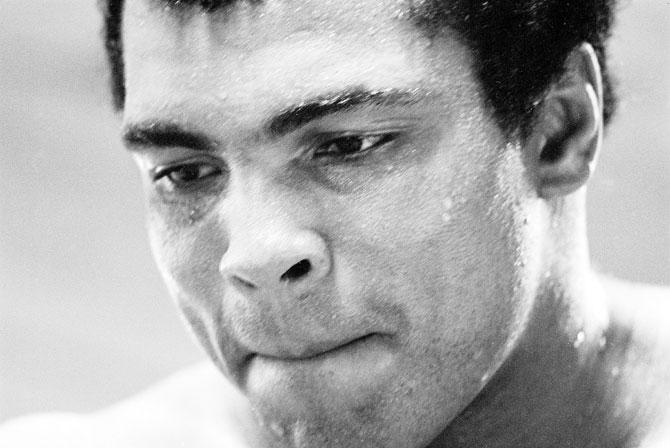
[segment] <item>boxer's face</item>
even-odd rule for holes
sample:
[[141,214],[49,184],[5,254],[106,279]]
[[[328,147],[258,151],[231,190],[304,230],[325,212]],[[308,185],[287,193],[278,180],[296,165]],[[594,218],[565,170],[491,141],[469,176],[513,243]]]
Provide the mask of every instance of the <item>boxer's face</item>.
[[401,2],[370,0],[243,2],[209,14],[190,7],[163,8],[154,0],[126,2],[124,32],[127,95],[124,122],[128,147],[133,151],[145,181],[151,239],[157,262],[175,299],[210,356],[251,401],[260,422],[287,446],[342,447],[424,447],[473,399],[505,357],[524,326],[533,293],[536,261],[530,249],[525,198],[529,191],[517,146],[507,143],[486,108],[471,68],[471,52],[448,34],[429,42],[408,20]]

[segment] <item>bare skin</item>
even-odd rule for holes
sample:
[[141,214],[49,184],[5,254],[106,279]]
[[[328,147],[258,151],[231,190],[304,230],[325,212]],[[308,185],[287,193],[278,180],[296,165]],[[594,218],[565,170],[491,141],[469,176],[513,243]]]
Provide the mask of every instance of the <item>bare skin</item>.
[[[522,344],[507,364],[491,380],[480,396],[429,446],[440,447],[472,447],[603,446],[657,448],[668,446],[670,374],[667,368],[670,356],[668,315],[670,299],[667,289],[625,283],[612,279],[602,279],[609,309],[609,325],[600,332],[605,339],[594,340],[569,338],[556,324],[536,330],[543,333],[546,345]],[[222,378],[219,371],[208,363],[182,371],[141,394],[114,406],[86,416],[72,415],[48,415],[22,418],[4,426],[0,434],[4,446],[23,447],[163,447],[168,448],[185,446],[200,448],[223,446],[232,448],[267,447],[243,396]]]
[[[668,320],[668,291],[602,279],[590,270],[585,227],[585,190],[602,145],[602,86],[597,59],[587,43],[573,50],[564,75],[548,92],[528,137],[503,134],[486,107],[471,67],[472,53],[448,32],[430,41],[398,12],[396,1],[302,2],[298,11],[285,2],[246,3],[216,14],[159,8],[148,0],[129,2],[124,18],[127,99],[123,120],[126,144],[137,162],[147,193],[149,230],[156,261],[175,300],[218,370],[204,366],[185,372],[142,395],[87,417],[48,417],[12,422],[0,434],[14,446],[102,446],[377,447],[389,448],[586,446],[653,447],[662,445],[670,390]],[[555,155],[544,157],[550,141]]]

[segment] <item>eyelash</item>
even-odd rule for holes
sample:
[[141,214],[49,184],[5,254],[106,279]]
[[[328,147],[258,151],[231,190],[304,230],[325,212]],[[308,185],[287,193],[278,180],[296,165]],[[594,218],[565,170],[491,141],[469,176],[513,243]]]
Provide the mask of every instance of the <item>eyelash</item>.
[[[387,133],[383,134],[355,135],[346,135],[329,139],[317,145],[311,153],[312,159],[329,159],[335,161],[347,161],[361,158],[393,141],[397,138],[398,133]],[[222,174],[224,170],[215,163],[200,161],[189,161],[182,163],[155,168],[152,178],[155,183],[160,183],[163,179],[167,180],[173,190],[186,190],[200,186],[204,183]],[[341,145],[355,143],[362,148],[350,152],[341,150]],[[171,176],[184,170],[185,177],[191,179],[176,179]],[[339,150],[333,150],[339,146]]]
[[[179,164],[161,167],[157,168],[153,176],[153,181],[158,183],[165,178],[174,188],[183,189],[198,185],[214,178],[215,177],[223,174],[223,169],[215,164],[207,162],[197,161],[192,161]],[[186,170],[191,170],[181,174],[187,174],[183,177],[189,177],[190,174],[194,174],[193,178],[189,180],[180,180],[170,177],[174,174]],[[204,176],[202,173],[203,169],[205,172]]]
[[[398,137],[398,133],[387,133],[383,134],[353,135],[346,135],[330,139],[318,145],[311,153],[312,158],[317,159],[337,159],[345,161],[357,159],[363,157],[369,153],[392,142]],[[356,140],[363,148],[348,153],[343,151],[329,151],[331,147],[335,146],[339,143],[350,143]],[[372,142],[366,146],[366,140],[372,140]],[[325,151],[319,151],[325,147]]]

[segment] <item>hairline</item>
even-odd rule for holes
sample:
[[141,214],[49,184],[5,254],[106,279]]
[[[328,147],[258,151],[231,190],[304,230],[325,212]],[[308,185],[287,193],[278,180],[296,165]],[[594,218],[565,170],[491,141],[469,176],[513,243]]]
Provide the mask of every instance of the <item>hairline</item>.
[[[535,110],[552,84],[556,82],[565,71],[565,62],[570,51],[566,51],[561,61],[554,61],[559,68],[555,69],[548,79],[539,82],[534,86],[529,86],[528,98],[532,99],[523,110],[505,109],[506,103],[492,98],[491,93],[496,93],[506,88],[504,84],[499,86],[499,90],[487,91],[485,95],[485,105],[495,119],[501,130],[509,136],[516,135],[525,135],[536,118]],[[126,95],[122,32],[124,0],[97,0],[103,6],[105,25],[105,43],[111,68],[111,79],[113,95],[113,104],[116,111],[123,111]],[[476,43],[470,42],[464,31],[460,30],[447,20],[436,22],[427,9],[432,2],[426,1],[416,6],[410,5],[407,15],[402,16],[431,40],[444,34],[448,28],[453,31],[452,35],[464,44],[477,60],[478,71],[482,71],[483,58],[478,54]],[[185,8],[200,7],[206,12],[212,12],[241,1],[247,1],[253,3],[260,3],[264,0],[197,0],[151,0],[168,7]],[[603,67],[603,81],[606,91],[604,120],[607,126],[615,104],[615,98],[611,91],[612,87],[604,66]],[[600,63],[605,64],[604,47],[605,36],[596,47]],[[485,87],[486,83],[482,73],[477,73],[476,80],[480,86]],[[588,39],[574,43],[569,50],[573,50]],[[544,88],[534,91],[530,89],[539,85]]]

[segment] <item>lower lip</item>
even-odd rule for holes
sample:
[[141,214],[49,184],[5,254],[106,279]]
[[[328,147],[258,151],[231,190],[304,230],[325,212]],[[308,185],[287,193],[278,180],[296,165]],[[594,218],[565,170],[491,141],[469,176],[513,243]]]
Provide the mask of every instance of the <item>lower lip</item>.
[[380,381],[384,371],[387,371],[393,357],[393,342],[391,337],[378,334],[372,334],[323,353],[305,358],[291,359],[269,357],[261,355],[254,355],[248,362],[246,374],[246,388],[255,389],[278,381],[285,384],[285,381],[297,381],[321,378],[331,383],[345,384],[349,387],[355,388],[356,384],[364,385],[370,381]]

